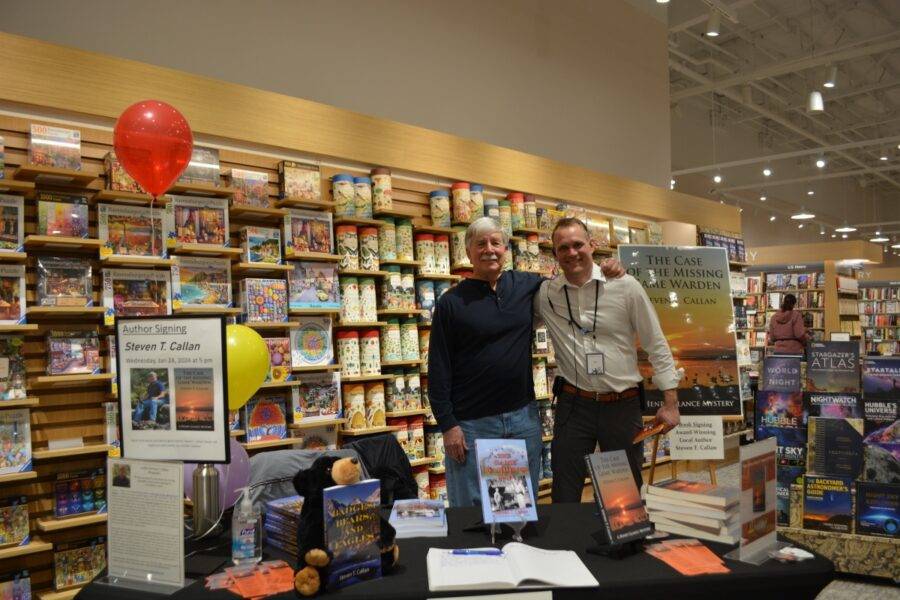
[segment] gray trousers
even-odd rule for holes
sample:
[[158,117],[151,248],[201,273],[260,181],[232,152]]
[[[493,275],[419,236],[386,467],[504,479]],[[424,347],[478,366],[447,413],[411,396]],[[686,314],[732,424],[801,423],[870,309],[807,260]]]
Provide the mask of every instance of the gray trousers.
[[594,452],[598,443],[601,451],[625,449],[638,489],[642,485],[643,443],[631,444],[632,439],[643,428],[639,397],[611,402],[598,402],[561,391],[557,398],[552,446],[552,502],[580,502],[587,472],[584,457]]

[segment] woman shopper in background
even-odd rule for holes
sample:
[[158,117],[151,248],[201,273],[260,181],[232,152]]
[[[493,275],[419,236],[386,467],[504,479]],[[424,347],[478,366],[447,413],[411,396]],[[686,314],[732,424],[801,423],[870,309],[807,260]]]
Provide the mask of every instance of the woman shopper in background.
[[780,310],[774,314],[770,320],[767,333],[766,347],[774,346],[774,354],[796,354],[803,355],[808,338],[807,330],[804,324],[802,314],[794,309],[796,302],[796,297],[792,294],[786,294],[783,299]]

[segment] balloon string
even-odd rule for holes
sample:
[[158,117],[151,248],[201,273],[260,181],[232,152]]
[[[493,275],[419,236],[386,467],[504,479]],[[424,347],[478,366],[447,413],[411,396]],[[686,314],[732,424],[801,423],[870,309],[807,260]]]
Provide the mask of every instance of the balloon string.
[[150,210],[151,222],[151,252],[152,256],[156,256],[155,237],[155,222],[156,222],[154,210],[154,206],[157,196],[153,195],[155,196],[151,196]]

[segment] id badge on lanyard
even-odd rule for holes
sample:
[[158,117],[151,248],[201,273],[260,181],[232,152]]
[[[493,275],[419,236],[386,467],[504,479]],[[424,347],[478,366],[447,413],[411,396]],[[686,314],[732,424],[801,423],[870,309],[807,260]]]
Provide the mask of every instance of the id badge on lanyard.
[[586,355],[585,366],[586,364],[587,375],[605,375],[605,358],[603,352],[588,352]]

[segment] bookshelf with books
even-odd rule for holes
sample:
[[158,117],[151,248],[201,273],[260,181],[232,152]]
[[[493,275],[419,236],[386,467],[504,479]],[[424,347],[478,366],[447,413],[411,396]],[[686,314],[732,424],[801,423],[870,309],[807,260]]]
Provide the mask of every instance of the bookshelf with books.
[[900,281],[875,281],[867,280],[859,283],[859,296],[856,302],[865,354],[875,352],[883,355],[900,356]]

